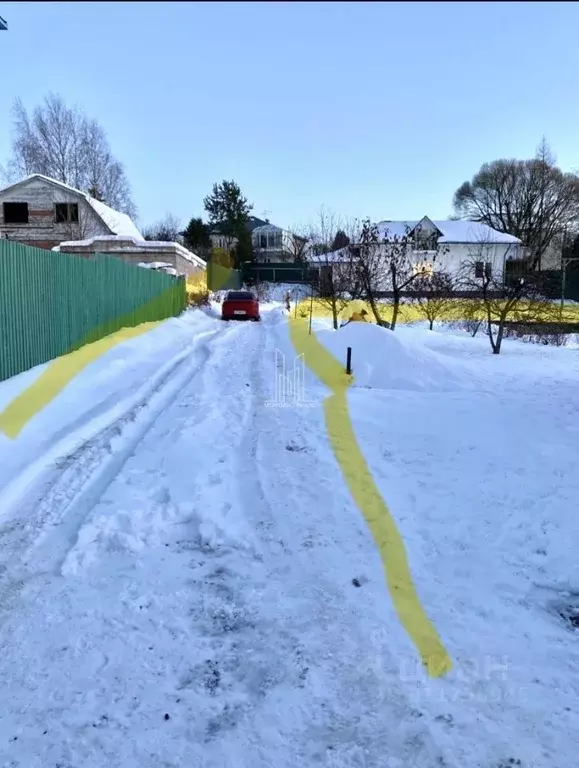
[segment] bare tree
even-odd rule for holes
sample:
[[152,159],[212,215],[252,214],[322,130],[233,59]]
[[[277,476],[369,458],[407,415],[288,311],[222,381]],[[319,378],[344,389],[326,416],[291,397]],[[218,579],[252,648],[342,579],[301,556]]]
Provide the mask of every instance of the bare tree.
[[167,213],[162,219],[150,226],[145,228],[143,232],[143,236],[145,240],[154,241],[180,242],[182,238],[182,229],[180,220],[174,215]]
[[284,243],[284,258],[290,261],[302,264],[306,261],[310,245],[309,238],[309,233],[298,234],[299,230],[297,227],[294,231],[290,232],[289,236]]
[[[360,270],[363,286],[363,296],[370,304],[377,323],[389,326],[393,331],[396,327],[402,296],[420,276],[431,272],[438,256],[446,250],[446,246],[439,246],[432,235],[428,251],[417,250],[415,238],[409,227],[405,226],[403,233],[395,233],[386,228],[381,232],[378,226],[366,220],[362,227],[360,254]],[[389,324],[379,318],[377,296],[381,293],[385,293],[386,289],[390,291],[393,299],[392,320]]]
[[13,129],[12,152],[7,168],[6,176],[10,182],[37,172],[87,193],[119,211],[135,216],[136,209],[131,197],[130,189],[122,164],[112,155],[105,132],[96,120],[90,119],[77,107],[68,107],[61,96],[49,92],[42,104],[36,107],[30,115],[18,98],[13,105]]
[[358,297],[356,276],[357,262],[349,247],[344,248],[339,251],[332,251],[332,246],[335,241],[337,232],[352,228],[356,225],[347,222],[322,206],[319,212],[316,222],[310,225],[308,239],[308,260],[319,273],[318,290],[319,294],[318,301],[331,312],[334,330],[339,327],[339,316],[350,300]]
[[356,277],[359,282],[360,297],[370,305],[376,324],[380,326],[389,327],[388,323],[383,320],[380,314],[378,305],[379,297],[386,287],[386,280],[384,255],[378,225],[373,223],[368,219],[364,219],[361,224],[359,235],[348,248],[356,263]]
[[473,297],[463,304],[463,317],[459,324],[460,327],[468,332],[472,338],[476,337],[483,324],[484,310],[484,306],[482,300],[477,297]]
[[461,268],[459,278],[461,288],[474,294],[484,314],[486,330],[493,354],[499,354],[507,325],[510,321],[531,323],[544,322],[555,316],[556,307],[544,299],[543,280],[539,272],[533,272],[523,275],[505,276],[503,270],[512,245],[508,245],[502,264],[498,265],[494,257],[495,245],[491,243],[479,242],[471,247],[468,258]]
[[483,164],[471,181],[464,182],[454,194],[454,209],[461,217],[484,223],[501,232],[514,235],[521,240],[525,249],[530,270],[540,268],[541,258],[555,238],[576,227],[579,216],[579,175],[572,173],[564,173],[555,164],[555,159],[545,139],[543,139],[533,159],[525,160],[503,159]]
[[453,307],[455,300],[455,289],[453,276],[449,273],[444,271],[436,271],[419,275],[410,285],[415,305],[421,313],[429,322],[429,329],[433,330],[434,322],[445,315]]

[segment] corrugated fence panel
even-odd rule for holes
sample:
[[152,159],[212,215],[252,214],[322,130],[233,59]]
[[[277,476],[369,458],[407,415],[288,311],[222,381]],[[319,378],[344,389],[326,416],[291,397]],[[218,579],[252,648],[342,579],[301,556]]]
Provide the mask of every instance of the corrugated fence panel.
[[29,247],[0,239],[0,381],[125,327],[179,315],[186,307],[185,280],[128,264],[113,257],[99,254],[90,258]]

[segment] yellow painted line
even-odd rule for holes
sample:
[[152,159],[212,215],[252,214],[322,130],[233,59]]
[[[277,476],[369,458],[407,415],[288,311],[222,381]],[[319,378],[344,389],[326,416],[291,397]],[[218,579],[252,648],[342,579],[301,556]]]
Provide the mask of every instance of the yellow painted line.
[[99,340],[81,347],[77,350],[57,358],[51,362],[34,383],[12,400],[0,414],[0,430],[11,439],[15,439],[27,423],[62,391],[79,372],[110,349],[127,340],[136,337],[157,327],[163,321],[147,322],[134,327],[124,328]]
[[303,354],[306,364],[333,393],[324,402],[325,421],[331,445],[353,498],[365,518],[380,552],[388,588],[400,622],[412,640],[430,677],[441,677],[451,670],[452,662],[436,630],[421,605],[411,574],[403,540],[390,511],[377,488],[355,436],[347,405],[347,391],[353,381],[353,377],[346,374],[342,366],[319,341],[314,334],[308,335],[308,324],[300,319],[290,318],[290,335],[297,354]]

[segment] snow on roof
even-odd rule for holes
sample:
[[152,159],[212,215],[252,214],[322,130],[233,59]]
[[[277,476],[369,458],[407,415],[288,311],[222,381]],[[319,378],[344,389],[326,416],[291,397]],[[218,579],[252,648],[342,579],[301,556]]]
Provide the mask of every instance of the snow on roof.
[[[438,239],[438,243],[521,243],[519,239],[511,235],[499,232],[485,224],[468,220],[432,220],[433,224],[439,229],[442,234]],[[419,220],[412,221],[381,221],[378,225],[380,236],[384,237],[387,231],[390,237],[404,237],[408,231],[417,226]]]
[[453,221],[447,220],[442,221],[432,221],[444,235],[439,240],[439,242],[454,243],[511,243],[515,244],[522,243],[520,239],[512,235],[500,232],[483,223],[464,220]]
[[[201,267],[206,268],[206,262],[201,258],[177,242],[161,241],[150,241],[122,235],[102,235],[83,240],[63,242],[51,249],[58,252],[62,246],[71,247],[82,247],[86,248],[101,242],[119,242],[119,249],[125,252],[141,252],[149,250],[170,250],[175,252],[183,258],[191,263]],[[121,246],[122,243],[131,243],[133,246]]]
[[306,257],[309,262],[314,265],[318,265],[322,266],[333,262],[338,263],[351,261],[353,257],[348,247],[346,247],[341,249],[327,253],[321,254],[315,254],[311,251]]
[[104,222],[115,235],[121,235],[134,238],[140,240],[144,239],[142,235],[130,217],[126,214],[118,212],[107,205],[93,198],[87,194],[83,194],[84,197],[95,212]]
[[270,232],[276,232],[283,230],[279,227],[270,223],[269,223],[253,227],[252,234],[256,234]]
[[69,185],[41,174],[37,173],[30,175],[24,179],[0,190],[1,193],[7,190],[35,179],[39,179],[72,193],[82,196],[110,230],[113,234],[129,237],[133,237],[139,240],[143,240],[142,235],[132,220],[128,215],[115,210],[107,205],[95,199],[88,194]]

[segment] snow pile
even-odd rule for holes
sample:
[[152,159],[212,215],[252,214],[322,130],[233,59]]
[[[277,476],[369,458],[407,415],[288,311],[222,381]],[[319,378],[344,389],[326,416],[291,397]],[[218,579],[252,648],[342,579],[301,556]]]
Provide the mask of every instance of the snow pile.
[[456,391],[470,388],[466,372],[454,361],[449,360],[409,338],[401,339],[396,333],[369,323],[353,322],[336,331],[330,330],[320,330],[317,334],[319,339],[324,345],[337,359],[346,363],[347,348],[352,347],[352,372],[354,376],[354,386],[375,389],[391,389],[417,391]]
[[172,274],[177,274],[174,268],[171,263],[167,262],[138,262],[137,266],[148,269],[157,270],[161,270],[166,271]]
[[[85,431],[93,420],[115,408],[128,392],[135,393],[147,382],[152,382],[165,365],[178,361],[196,341],[199,335],[206,334],[216,327],[214,318],[200,310],[190,310],[179,317],[166,320],[153,330],[115,346],[92,363],[69,383],[58,397],[37,413],[25,427],[15,442],[0,432],[0,496],[12,478],[44,454],[48,454],[57,442],[68,433],[77,433],[80,439],[90,437]],[[48,364],[43,364],[0,383],[0,411],[4,410],[10,402],[35,382],[47,368]]]
[[309,285],[286,283],[275,283],[263,282],[247,290],[252,290],[257,294],[260,301],[268,303],[281,302],[285,301],[288,291],[292,302],[303,300],[309,296],[311,290]]
[[167,531],[174,526],[186,527],[187,533],[197,544],[200,550],[214,551],[223,546],[234,546],[245,549],[251,539],[251,533],[239,518],[225,514],[217,508],[204,510],[188,502],[178,503],[167,500],[163,503],[152,506],[144,504],[132,509],[106,510],[97,514],[80,529],[76,543],[68,553],[61,568],[62,576],[74,576],[112,556],[128,554],[137,554],[149,548],[162,546],[167,537]]

